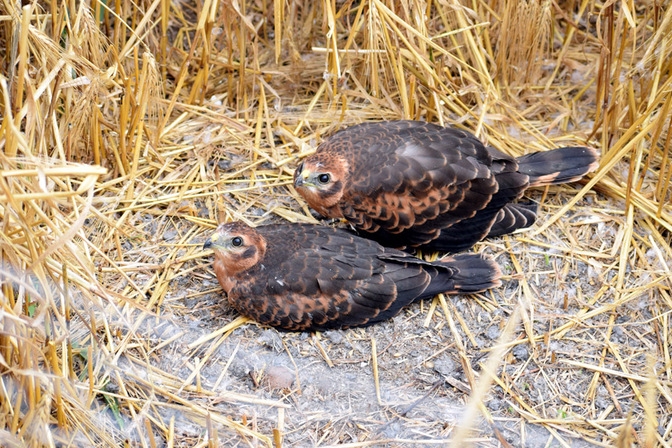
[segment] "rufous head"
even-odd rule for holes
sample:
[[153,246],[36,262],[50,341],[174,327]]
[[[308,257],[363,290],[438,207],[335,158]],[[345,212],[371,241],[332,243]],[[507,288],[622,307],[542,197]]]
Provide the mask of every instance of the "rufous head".
[[221,224],[204,244],[203,249],[211,248],[215,255],[215,265],[217,271],[223,269],[223,272],[217,272],[218,277],[222,274],[231,276],[251,268],[259,262],[264,256],[266,249],[266,240],[255,229],[242,222],[232,222]]
[[294,175],[294,187],[308,203],[312,208],[325,217],[337,218],[342,217],[338,204],[343,196],[348,179],[349,165],[346,159],[339,155],[330,154],[323,152],[319,152],[307,158],[296,168]]

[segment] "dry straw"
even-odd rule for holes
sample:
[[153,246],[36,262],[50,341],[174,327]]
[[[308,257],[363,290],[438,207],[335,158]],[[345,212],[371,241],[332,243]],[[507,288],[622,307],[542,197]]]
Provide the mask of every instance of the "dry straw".
[[[0,315],[0,437],[4,446],[371,446],[454,445],[505,446],[536,442],[528,428],[545,427],[543,445],[570,446],[575,438],[597,446],[672,446],[671,336],[672,146],[672,9],[663,1],[526,0],[522,1],[442,0],[287,1],[283,0],[27,2],[0,3],[0,167],[0,273],[2,308]],[[339,355],[339,344],[327,338],[281,335],[279,348],[296,374],[292,389],[278,395],[265,388],[265,370],[254,370],[246,380],[234,375],[240,353],[261,350],[256,338],[264,332],[244,319],[222,320],[216,285],[200,243],[219,220],[241,219],[251,223],[315,221],[290,184],[293,169],[321,140],[343,126],[367,120],[418,119],[464,127],[498,149],[515,155],[572,143],[596,146],[602,154],[600,169],[581,184],[537,192],[543,219],[533,230],[478,246],[495,254],[509,274],[506,288],[458,303],[442,297],[414,308],[398,322],[427,329],[422,362],[413,368],[429,375],[436,360],[449,355],[458,361],[463,377],[447,376],[401,410],[388,401],[398,355],[417,338],[409,334],[346,332],[346,340],[364,347],[352,361]],[[334,375],[350,367],[370,381],[371,416],[337,417],[324,410],[306,411],[302,403],[311,389],[298,370],[319,364]],[[414,413],[427,403],[451,396],[469,419],[431,420]],[[487,325],[506,330],[489,344],[481,343]],[[527,387],[531,374],[545,392]],[[504,432],[513,425],[519,433],[512,441]],[[514,356],[518,347],[527,347],[529,357]],[[502,409],[491,406],[493,396],[506,404]],[[586,278],[572,278],[581,265]],[[439,349],[427,343],[440,338]]]

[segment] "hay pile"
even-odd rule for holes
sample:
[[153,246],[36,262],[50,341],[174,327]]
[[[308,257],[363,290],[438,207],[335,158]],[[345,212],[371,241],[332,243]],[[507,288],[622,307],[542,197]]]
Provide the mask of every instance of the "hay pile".
[[[672,207],[671,202],[672,9],[665,1],[582,1],[380,0],[324,2],[270,0],[65,2],[48,1],[28,3],[0,1],[1,188],[0,440],[4,446],[321,446],[343,443],[349,446],[467,443],[489,446],[672,445],[671,278]],[[249,324],[218,304],[219,290],[200,245],[219,220],[240,219],[256,224],[273,221],[315,221],[289,184],[294,166],[324,138],[344,126],[366,120],[419,119],[467,128],[498,149],[515,155],[561,145],[593,145],[602,152],[601,168],[584,182],[535,192],[542,218],[532,230],[481,244],[476,249],[492,253],[508,273],[506,287],[483,296],[420,304],[380,328],[310,336],[278,333]],[[357,396],[316,386],[316,375],[357,390]],[[283,382],[270,358],[286,363],[296,378]],[[441,402],[460,410],[453,416],[430,414]],[[257,360],[241,366],[241,354]]]

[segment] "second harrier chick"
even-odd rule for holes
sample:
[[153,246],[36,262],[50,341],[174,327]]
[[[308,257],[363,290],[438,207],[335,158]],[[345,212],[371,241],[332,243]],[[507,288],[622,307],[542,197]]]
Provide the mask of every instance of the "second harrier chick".
[[357,228],[362,236],[374,239],[385,246],[400,248],[426,248],[439,251],[454,252],[468,249],[483,238],[501,235],[532,225],[536,217],[536,206],[514,202],[529,187],[556,184],[578,180],[598,167],[598,152],[588,147],[568,147],[532,153],[515,158],[485,145],[473,135],[465,131],[417,121],[390,121],[355,125],[337,133],[319,146],[316,153],[304,160],[294,173],[294,186],[312,208],[325,217],[344,218]]

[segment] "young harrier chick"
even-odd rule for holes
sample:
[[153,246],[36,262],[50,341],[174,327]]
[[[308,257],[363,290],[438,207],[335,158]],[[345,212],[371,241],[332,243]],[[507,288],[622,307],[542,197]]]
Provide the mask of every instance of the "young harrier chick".
[[391,318],[405,306],[415,301],[430,298],[440,293],[475,293],[500,285],[501,272],[493,260],[482,255],[466,254],[433,262],[424,261],[399,250],[386,248],[371,240],[356,236],[344,230],[310,224],[283,224],[262,226],[255,229],[241,222],[221,224],[204,246],[215,251],[214,271],[227,296],[229,304],[242,314],[264,324],[295,331],[338,329],[370,325]]
[[536,206],[529,204],[512,203],[529,187],[556,184],[578,180],[598,167],[598,154],[593,148],[569,147],[534,153],[515,158],[482,144],[475,136],[465,131],[416,121],[393,121],[355,125],[337,133],[319,146],[316,153],[306,159],[294,172],[294,186],[312,208],[325,217],[344,218],[357,228],[362,236],[372,238],[386,246],[400,248],[426,248],[439,251],[454,252],[468,249],[483,238],[505,234],[532,225],[536,217]]

